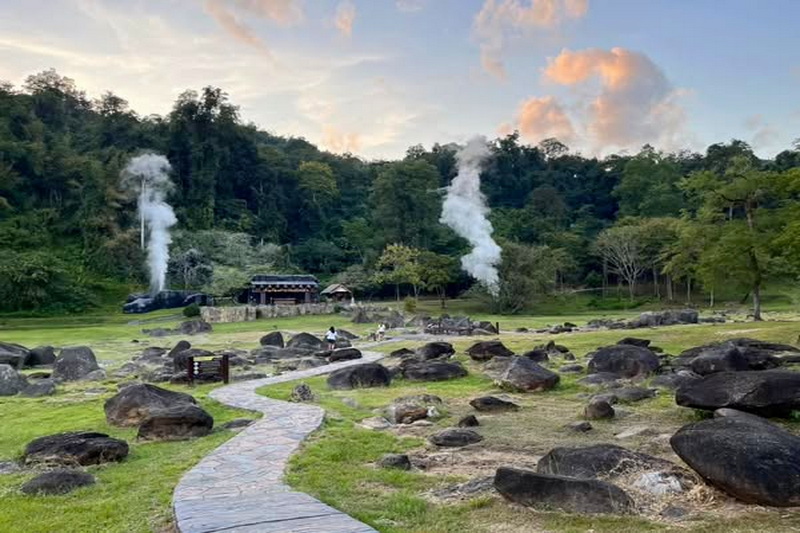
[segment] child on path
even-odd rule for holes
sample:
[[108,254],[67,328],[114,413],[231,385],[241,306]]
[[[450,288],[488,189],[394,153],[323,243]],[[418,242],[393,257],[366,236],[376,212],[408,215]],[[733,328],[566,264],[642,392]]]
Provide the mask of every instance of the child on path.
[[333,351],[336,347],[336,343],[338,336],[337,332],[333,326],[331,326],[325,335],[325,339],[327,342],[328,347],[328,351]]

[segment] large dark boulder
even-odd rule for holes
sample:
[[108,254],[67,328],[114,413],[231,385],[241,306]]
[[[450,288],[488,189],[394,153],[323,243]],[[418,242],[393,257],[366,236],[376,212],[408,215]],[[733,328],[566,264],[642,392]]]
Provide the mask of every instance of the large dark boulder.
[[634,503],[624,491],[615,485],[595,479],[581,479],[559,476],[545,475],[528,470],[506,467],[502,467],[497,470],[494,480],[494,488],[506,498],[518,504],[546,510],[555,509],[572,513],[596,514],[600,513],[613,514],[627,513],[633,511]]
[[474,361],[486,361],[496,356],[505,357],[510,357],[514,355],[514,352],[505,347],[501,341],[497,340],[493,340],[489,341],[482,341],[474,344],[465,351]]
[[639,338],[633,337],[626,337],[615,343],[618,345],[630,345],[637,346],[645,348],[649,347],[651,341],[646,339]]
[[616,413],[609,401],[602,399],[593,399],[585,406],[583,415],[587,420],[595,420],[610,419],[614,417]]
[[128,455],[129,447],[125,441],[110,437],[106,434],[93,432],[67,432],[38,438],[27,444],[23,456],[24,463],[29,464],[40,463],[84,466],[122,460]]
[[441,381],[463,377],[468,374],[467,370],[458,362],[435,360],[421,361],[407,360],[401,367],[401,372],[403,377],[411,381]]
[[78,488],[91,485],[95,483],[95,478],[91,474],[78,470],[57,469],[38,475],[27,482],[21,487],[21,492],[30,495],[55,495],[66,494]]
[[62,349],[54,364],[52,377],[59,380],[72,381],[83,379],[89,374],[100,369],[94,353],[89,347],[83,346],[71,347]]
[[195,404],[196,400],[189,394],[167,390],[150,384],[136,384],[125,388],[105,402],[104,407],[107,422],[111,425],[125,427],[138,425],[155,410],[162,409],[181,404]]
[[628,378],[644,377],[656,371],[661,364],[657,355],[647,348],[626,344],[620,344],[601,348],[589,355],[588,369],[590,373],[609,373]]
[[704,375],[724,371],[761,370],[773,369],[781,366],[784,362],[783,356],[800,354],[800,350],[792,346],[761,341],[745,338],[737,338],[722,342],[709,344],[688,349],[683,352],[672,361],[672,365],[686,367],[699,374]]
[[690,382],[676,391],[676,404],[686,407],[710,410],[726,407],[769,417],[789,417],[794,410],[800,410],[800,373],[780,370],[763,371],[722,372],[709,375],[701,379]]
[[182,440],[205,436],[211,432],[214,422],[213,417],[197,405],[190,403],[179,403],[163,409],[154,409],[150,411],[139,427],[137,438],[144,440]]
[[329,362],[333,363],[336,362],[341,361],[359,359],[363,357],[361,351],[355,348],[338,348],[340,349],[333,350],[327,358]]
[[205,333],[210,333],[213,329],[211,324],[201,319],[194,319],[192,320],[184,321],[177,327],[177,333],[189,335],[195,335]]
[[260,346],[275,346],[279,348],[283,348],[285,346],[285,342],[282,333],[279,331],[275,331],[267,334],[260,338]]
[[30,367],[49,365],[53,364],[56,360],[55,349],[51,346],[40,346],[31,349],[25,362],[25,366]]
[[180,353],[191,348],[191,343],[185,340],[180,340],[167,354],[167,358],[173,359]]
[[3,364],[11,366],[17,369],[21,369],[24,365],[29,356],[30,352],[26,347],[14,343],[0,342],[0,364]]
[[468,403],[476,410],[482,412],[516,411],[519,409],[519,405],[493,396],[484,396],[472,400]]
[[331,373],[327,379],[327,383],[330,388],[336,390],[347,390],[359,388],[380,387],[388,387],[391,383],[391,376],[389,370],[383,366],[376,363],[366,363],[339,369]]
[[549,390],[556,386],[560,380],[559,375],[526,358],[520,357],[514,357],[505,370],[500,375],[496,381],[497,385],[506,390],[522,392],[544,391]]
[[20,393],[22,396],[34,398],[48,396],[55,394],[56,390],[56,383],[51,379],[40,379],[42,380],[37,380],[27,385]]
[[601,478],[622,476],[632,472],[674,470],[677,466],[665,460],[618,446],[609,444],[599,444],[583,447],[556,447],[549,452],[537,463],[537,472],[541,474],[556,475],[580,478]]
[[455,354],[455,350],[451,343],[445,342],[437,341],[428,343],[416,349],[415,353],[420,360],[425,360],[443,357],[448,357]]
[[462,428],[448,428],[430,436],[428,440],[436,446],[445,447],[459,447],[464,446],[482,441],[483,437],[473,430]]
[[303,332],[295,335],[286,343],[286,348],[299,348],[312,351],[318,351],[324,348],[324,344],[322,340],[311,334]]
[[683,309],[681,310],[669,310],[654,312],[646,312],[641,314],[638,318],[631,320],[628,324],[629,327],[636,328],[653,327],[684,324],[696,324],[699,320],[699,314],[697,310],[691,309]]
[[23,375],[22,375],[9,365],[5,364],[0,364],[0,396],[13,396],[19,393],[27,386],[27,382]]
[[728,416],[693,423],[683,427],[671,438],[670,443],[678,456],[710,484],[738,499],[748,503],[781,507],[800,506],[800,438],[766,421],[754,420],[750,417]]

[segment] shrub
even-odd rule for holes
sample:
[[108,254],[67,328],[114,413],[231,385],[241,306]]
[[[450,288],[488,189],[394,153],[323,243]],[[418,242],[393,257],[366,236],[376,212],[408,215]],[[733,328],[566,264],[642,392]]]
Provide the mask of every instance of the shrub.
[[418,303],[416,299],[410,296],[409,296],[404,299],[403,306],[406,313],[412,314],[416,313],[417,307],[417,303]]
[[200,306],[196,303],[193,302],[187,306],[183,309],[183,315],[188,318],[198,317],[201,315]]

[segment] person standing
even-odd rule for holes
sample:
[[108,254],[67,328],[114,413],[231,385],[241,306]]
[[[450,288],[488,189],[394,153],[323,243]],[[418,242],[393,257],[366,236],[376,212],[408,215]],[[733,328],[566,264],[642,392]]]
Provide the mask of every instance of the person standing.
[[385,335],[386,327],[384,323],[380,323],[377,331],[377,335],[376,336],[378,341],[383,341],[385,337]]
[[327,341],[328,351],[333,351],[336,347],[336,343],[338,336],[337,332],[332,325],[327,332],[325,336],[325,340]]

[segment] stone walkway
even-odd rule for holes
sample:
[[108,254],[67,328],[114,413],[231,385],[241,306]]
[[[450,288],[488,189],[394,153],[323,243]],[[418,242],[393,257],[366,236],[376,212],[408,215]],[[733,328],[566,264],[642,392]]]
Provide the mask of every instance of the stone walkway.
[[249,533],[378,533],[374,529],[328,506],[306,494],[294,491],[281,480],[290,457],[309,434],[319,428],[323,420],[325,410],[312,405],[283,402],[258,395],[255,391],[259,387],[325,374],[339,368],[379,360],[384,354],[363,351],[362,359],[341,362],[307,370],[286,373],[279,376],[237,383],[213,390],[210,397],[229,406],[261,412],[264,416],[208,455],[181,479],[174,492],[173,503],[178,530],[182,533],[244,532]]

